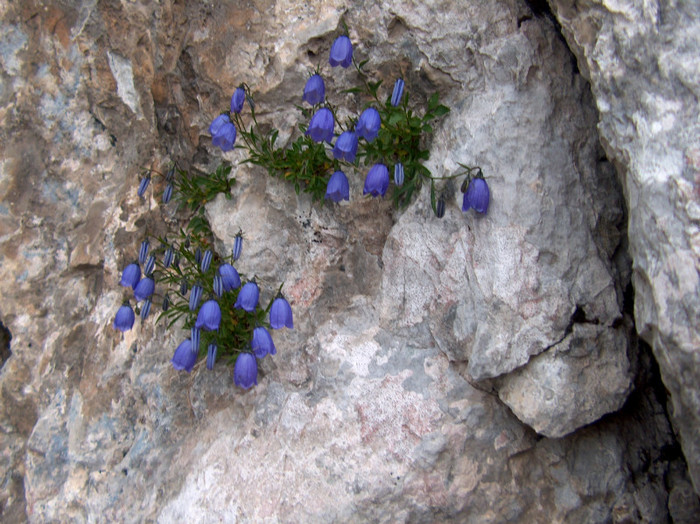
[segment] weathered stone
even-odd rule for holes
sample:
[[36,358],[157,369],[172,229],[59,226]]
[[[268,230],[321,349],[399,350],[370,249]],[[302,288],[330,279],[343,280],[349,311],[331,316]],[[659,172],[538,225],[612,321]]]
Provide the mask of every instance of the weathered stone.
[[[0,167],[0,321],[11,332],[11,355],[0,372],[0,513],[3,521],[346,521],[413,522],[662,521],[693,506],[665,413],[649,378],[640,377],[623,410],[559,439],[537,437],[479,378],[499,376],[505,390],[510,373],[525,374],[555,353],[577,313],[606,334],[621,316],[621,291],[628,278],[620,246],[622,210],[613,170],[601,156],[595,136],[594,101],[553,28],[515,0],[495,3],[358,2],[345,15],[357,52],[387,85],[403,73],[414,101],[438,90],[454,111],[438,125],[430,167],[436,175],[454,174],[458,162],[481,164],[492,188],[493,206],[485,218],[461,215],[455,187],[442,222],[433,217],[423,193],[405,212],[394,213],[388,202],[360,198],[363,174],[351,176],[351,203],[320,207],[257,168],[236,167],[232,201],[220,197],[206,207],[220,250],[229,250],[238,227],[247,235],[240,271],[258,277],[267,301],[281,281],[294,309],[295,329],[274,332],[278,354],[261,362],[260,385],[246,392],[234,387],[225,362],[209,373],[200,362],[191,374],[176,372],[168,362],[185,333],[146,321],[124,335],[111,329],[114,313],[126,293],[117,285],[122,268],[135,257],[142,237],[164,234],[181,216],[157,205],[163,182],[155,178],[143,201],[135,193],[143,166],[159,169],[173,158],[187,168],[213,169],[220,159],[205,130],[242,80],[252,86],[262,121],[280,126],[284,142],[300,119],[295,108],[308,73],[325,60],[345,7],[341,2],[172,3],[165,2],[86,2],[80,5],[16,3],[3,6],[0,36],[0,141],[5,149]],[[630,380],[620,372],[612,395],[600,397],[598,414],[614,408]],[[354,72],[335,70],[327,75],[330,94],[354,84]],[[609,350],[596,332],[585,338],[586,358]],[[609,359],[624,369],[626,353],[622,348]],[[585,418],[572,413],[566,423],[573,429]],[[224,156],[239,161],[239,151]]]
[[697,118],[700,89],[700,68],[696,59],[700,45],[700,5],[695,1],[655,2],[579,1],[558,0],[551,3],[584,76],[590,81],[599,114],[599,133],[607,154],[622,176],[629,212],[629,251],[634,262],[635,318],[638,331],[653,347],[665,385],[669,389],[674,423],[678,430],[696,490],[700,494],[700,254],[700,123]]

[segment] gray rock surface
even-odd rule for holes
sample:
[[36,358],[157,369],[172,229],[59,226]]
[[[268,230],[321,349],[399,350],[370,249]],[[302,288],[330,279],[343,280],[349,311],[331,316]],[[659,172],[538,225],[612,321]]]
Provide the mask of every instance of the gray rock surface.
[[[490,3],[360,2],[346,12],[342,2],[173,3],[157,2],[6,5],[0,9],[0,145],[0,320],[11,334],[11,355],[0,369],[0,521],[385,522],[657,522],[692,519],[698,505],[664,409],[664,398],[646,351],[624,333],[623,291],[628,279],[622,198],[615,175],[596,138],[595,99],[553,27],[516,0]],[[294,309],[296,329],[274,332],[278,354],[262,361],[258,387],[245,392],[232,386],[231,368],[220,364],[210,373],[200,363],[191,374],[174,372],[168,361],[184,333],[148,321],[123,335],[112,330],[112,317],[124,295],[118,285],[121,269],[134,258],[143,237],[163,234],[182,217],[159,204],[158,180],[141,201],[134,191],[143,165],[160,169],[172,157],[188,166],[212,169],[221,159],[205,130],[241,80],[252,85],[262,119],[291,130],[307,73],[318,63],[323,63],[344,13],[357,51],[388,85],[402,72],[415,100],[437,90],[454,110],[441,122],[431,149],[431,169],[438,175],[453,174],[459,162],[482,165],[493,192],[488,216],[462,215],[456,187],[444,187],[450,197],[443,221],[432,216],[425,193],[400,214],[387,202],[361,198],[362,176],[351,178],[351,203],[320,207],[260,170],[237,166],[231,200],[220,197],[206,207],[219,248],[229,250],[239,227],[247,234],[239,269],[260,279],[265,301],[281,281]],[[327,72],[329,94],[352,84],[351,72]],[[566,369],[570,380],[559,380],[552,370]],[[524,392],[534,392],[526,404],[516,402]]]
[[622,176],[629,213],[629,251],[634,262],[632,278],[635,290],[635,321],[640,334],[652,347],[659,363],[664,384],[669,391],[674,424],[679,434],[696,490],[700,493],[700,129],[698,99],[700,92],[700,66],[696,58],[700,49],[700,5],[694,1],[653,2],[581,1],[556,0],[551,2],[568,43],[577,57],[583,76],[590,81],[599,114],[599,133],[607,154]]

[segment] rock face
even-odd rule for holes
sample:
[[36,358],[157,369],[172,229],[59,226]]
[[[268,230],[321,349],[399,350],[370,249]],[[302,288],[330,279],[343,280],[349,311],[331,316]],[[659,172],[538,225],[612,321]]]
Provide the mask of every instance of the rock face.
[[[614,98],[588,69],[592,92],[553,24],[517,0],[485,3],[359,2],[348,12],[342,2],[173,3],[106,2],[48,6],[26,3],[2,7],[0,129],[4,152],[0,167],[0,320],[12,337],[0,374],[1,516],[3,521],[145,521],[610,522],[694,522],[700,510],[664,408],[666,400],[645,345],[637,342],[624,301],[630,301],[624,195],[631,199],[630,165],[658,152],[648,135],[616,135],[618,109],[642,94],[634,85]],[[218,249],[229,251],[240,227],[247,237],[238,269],[263,283],[265,301],[281,281],[295,314],[295,329],[274,332],[278,354],[262,361],[258,387],[245,391],[235,388],[227,365],[178,374],[168,362],[184,333],[149,320],[122,336],[110,326],[122,296],[118,283],[121,269],[135,257],[142,237],[164,234],[183,217],[159,203],[158,181],[140,201],[135,189],[143,165],[159,169],[171,158],[188,167],[211,171],[222,158],[205,130],[241,81],[251,85],[262,120],[279,127],[284,141],[300,118],[296,110],[307,74],[319,63],[333,102],[355,112],[361,102],[338,94],[355,82],[355,73],[326,66],[328,51],[343,17],[358,54],[387,86],[401,73],[414,101],[438,91],[453,111],[437,126],[428,167],[438,176],[454,175],[461,163],[483,167],[493,199],[487,216],[460,212],[461,194],[450,181],[439,186],[449,205],[442,221],[432,216],[426,189],[405,211],[395,212],[388,201],[361,198],[363,172],[351,175],[351,203],[320,206],[259,169],[236,165],[231,200],[220,196],[206,207]],[[557,7],[568,41],[581,41],[579,18],[585,9]],[[629,214],[645,221],[658,216],[630,199]],[[654,114],[639,119],[651,129],[676,125]],[[636,318],[654,305],[637,292]],[[626,177],[624,191],[606,154]],[[690,333],[696,324],[680,321],[676,329]],[[600,103],[616,108],[607,123]],[[586,12],[604,16],[605,7],[593,6]],[[583,64],[590,56],[572,44]],[[677,71],[695,62],[677,59]],[[633,258],[647,256],[636,243]],[[652,57],[654,42],[642,35]],[[236,164],[239,151],[224,155]],[[655,147],[642,150],[642,136]]]
[[678,431],[696,490],[700,492],[700,310],[700,125],[698,119],[698,97],[700,93],[700,68],[694,59],[700,46],[700,6],[695,2],[659,2],[645,3],[606,1],[565,1],[551,1],[572,51],[576,54],[582,73],[590,82],[600,117],[598,129],[607,154],[622,176],[629,213],[629,251],[634,263],[632,277],[635,290],[635,321],[640,334],[653,348],[665,386],[669,390],[674,424]]

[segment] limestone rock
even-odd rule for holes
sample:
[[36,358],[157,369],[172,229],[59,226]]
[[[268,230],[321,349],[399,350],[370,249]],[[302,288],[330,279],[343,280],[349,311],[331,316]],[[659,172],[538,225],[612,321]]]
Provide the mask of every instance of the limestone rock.
[[700,46],[700,5],[695,1],[651,2],[576,1],[556,0],[551,3],[584,76],[589,79],[599,113],[598,129],[607,154],[622,176],[629,213],[629,250],[634,263],[632,278],[635,290],[635,318],[638,331],[652,346],[660,367],[663,380],[669,391],[674,423],[679,433],[696,491],[700,493],[700,201],[698,190],[700,183],[700,123],[697,118],[700,89],[700,68],[696,59]]

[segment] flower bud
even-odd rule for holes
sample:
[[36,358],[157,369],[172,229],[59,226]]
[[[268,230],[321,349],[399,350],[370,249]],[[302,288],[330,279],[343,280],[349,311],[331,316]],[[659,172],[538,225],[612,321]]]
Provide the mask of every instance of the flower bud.
[[213,283],[213,288],[214,292],[219,298],[223,295],[224,289],[223,285],[223,281],[222,276],[218,274],[214,276]]
[[234,261],[238,260],[241,254],[243,241],[242,234],[239,232],[236,236],[234,240],[234,244],[232,252],[233,258]]
[[196,354],[199,352],[200,338],[200,329],[194,326],[191,330],[191,338],[190,338],[192,346],[191,348],[192,352]]
[[394,181],[396,186],[402,186],[404,182],[405,177],[404,172],[404,168],[401,162],[394,165]]
[[141,319],[144,320],[147,318],[150,312],[151,307],[151,303],[152,303],[150,298],[149,298],[144,301],[144,302],[141,308],[140,315]]
[[174,257],[174,252],[173,248],[169,246],[166,250],[164,256],[164,261],[163,263],[165,268],[169,267],[173,261]]
[[391,105],[395,107],[400,104],[403,96],[404,84],[404,80],[400,78],[396,80],[391,99]]
[[206,366],[208,370],[212,370],[215,363],[217,351],[217,345],[214,343],[210,343],[208,346],[207,353]]
[[205,273],[209,269],[213,255],[211,250],[207,249],[204,254],[201,261],[201,265],[200,267],[202,272]]
[[196,264],[200,264],[202,260],[202,252],[200,247],[197,247],[196,251],[195,252],[195,260]]
[[172,183],[168,183],[164,191],[162,198],[162,202],[166,204],[171,200],[173,191],[173,185]]
[[196,283],[192,288],[189,299],[189,310],[193,311],[197,309],[203,290],[202,286]]
[[155,265],[156,260],[154,255],[152,253],[148,258],[144,268],[144,273],[146,276],[150,276],[153,272]]
[[150,244],[147,238],[146,240],[142,241],[139,252],[139,261],[140,265],[145,263],[150,245]]
[[162,305],[162,309],[164,312],[168,310],[170,305],[170,300],[168,294],[166,294],[163,299]]
[[143,197],[149,185],[151,178],[150,172],[149,174],[142,178],[138,187],[137,193],[139,197]]
[[443,217],[445,213],[445,202],[443,198],[442,197],[437,200],[436,205],[436,209],[435,213],[438,219],[439,218],[443,218]]

